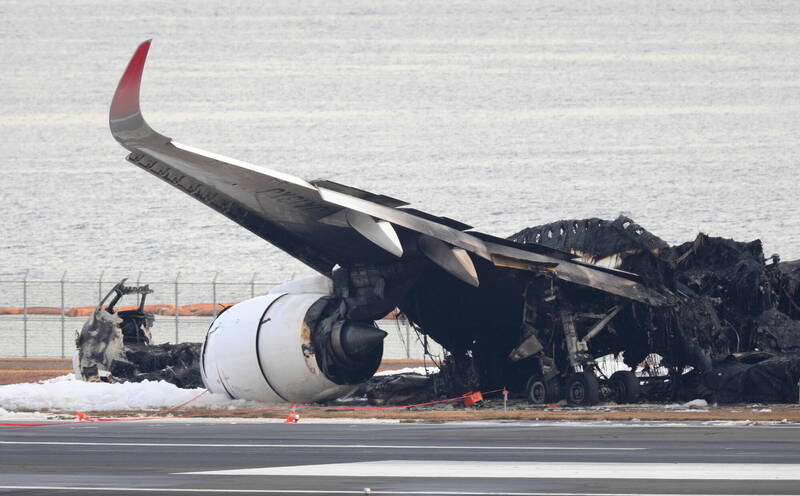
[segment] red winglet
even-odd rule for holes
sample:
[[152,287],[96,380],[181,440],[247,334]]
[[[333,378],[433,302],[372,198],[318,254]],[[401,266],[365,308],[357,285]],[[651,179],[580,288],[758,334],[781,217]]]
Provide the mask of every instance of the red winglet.
[[151,43],[151,39],[140,44],[129,63],[118,85],[111,105],[109,117],[112,121],[129,117],[136,114],[140,113],[139,99],[141,80],[144,66]]

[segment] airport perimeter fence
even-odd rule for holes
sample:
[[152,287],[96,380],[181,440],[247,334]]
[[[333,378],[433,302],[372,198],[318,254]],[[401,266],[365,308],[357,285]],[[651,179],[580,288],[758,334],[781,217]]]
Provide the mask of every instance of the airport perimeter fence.
[[[58,280],[31,280],[26,277],[16,280],[0,280],[0,357],[70,358],[74,353],[76,336],[89,316],[76,314],[80,308],[95,307],[119,280],[105,279],[102,274],[95,280],[72,280],[65,274]],[[216,274],[205,281],[183,280],[178,273],[174,278],[160,281],[128,280],[125,285],[148,284],[154,292],[147,296],[146,304],[174,308],[207,304],[213,312],[209,315],[182,315],[178,310],[166,315],[156,315],[152,332],[154,344],[204,341],[207,330],[221,306],[236,303],[267,292],[273,287],[283,282],[259,280],[256,273],[247,281],[234,282],[220,281]],[[384,358],[419,360],[425,358],[422,343],[413,327],[403,318],[380,320],[377,325],[389,334],[384,342]],[[137,303],[132,295],[122,298],[119,307]],[[429,351],[436,356],[442,354],[440,346],[430,342]]]

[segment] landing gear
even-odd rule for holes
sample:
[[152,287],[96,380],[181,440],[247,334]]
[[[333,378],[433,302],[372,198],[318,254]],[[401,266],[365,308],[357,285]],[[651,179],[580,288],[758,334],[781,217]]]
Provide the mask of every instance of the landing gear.
[[613,393],[614,401],[619,404],[634,403],[638,401],[640,396],[640,385],[639,380],[633,372],[625,370],[618,371],[611,375],[609,382]]
[[600,394],[599,382],[593,373],[589,370],[573,374],[567,381],[566,386],[567,401],[571,404],[583,406],[589,406],[598,403]]
[[545,380],[542,375],[534,374],[528,381],[526,388],[526,392],[528,400],[531,404],[542,405],[556,402],[560,400],[560,388],[557,378],[553,378],[549,380]]
[[589,406],[597,404],[600,400],[607,401],[613,401],[619,404],[637,403],[641,395],[640,379],[631,371],[620,371],[613,373],[609,379],[604,376],[600,379],[596,377],[593,369],[587,367],[584,371],[574,373],[565,379],[556,377],[547,380],[540,374],[535,374],[528,380],[525,391],[529,403],[536,405],[544,405],[558,402],[562,399],[566,399],[569,404],[577,406]]

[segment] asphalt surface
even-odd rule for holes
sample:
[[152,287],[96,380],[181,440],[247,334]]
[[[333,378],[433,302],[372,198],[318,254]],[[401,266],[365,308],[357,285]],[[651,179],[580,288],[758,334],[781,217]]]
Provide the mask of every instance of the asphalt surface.
[[[440,424],[318,423],[252,423],[240,420],[228,422],[151,421],[67,424],[36,427],[0,427],[0,494],[38,495],[71,494],[299,494],[363,494],[366,487],[374,494],[568,494],[573,495],[622,494],[800,494],[800,425],[730,426],[645,424],[483,423]],[[201,472],[252,469],[249,473],[210,474]],[[713,480],[734,477],[743,480]]]

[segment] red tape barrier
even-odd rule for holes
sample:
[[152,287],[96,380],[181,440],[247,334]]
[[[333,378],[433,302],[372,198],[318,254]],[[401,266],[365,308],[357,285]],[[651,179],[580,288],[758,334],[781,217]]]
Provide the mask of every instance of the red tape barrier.
[[[236,413],[255,413],[279,410],[288,410],[292,412],[303,409],[330,410],[342,411],[353,410],[380,410],[403,409],[463,400],[476,393],[469,392],[457,397],[414,404],[376,407],[336,406],[308,405],[304,404],[288,406],[286,405],[256,409],[248,409],[236,410]],[[205,390],[192,398],[178,405],[172,407],[164,411],[161,416],[121,418],[91,418],[82,412],[78,413],[76,420],[30,423],[0,423],[0,426],[11,427],[33,427],[91,422],[122,422],[152,420],[159,420],[167,418],[166,415],[195,401],[206,394],[209,390]],[[173,416],[168,418],[193,418],[208,416],[207,414]],[[479,393],[485,395],[504,391],[504,388]]]

